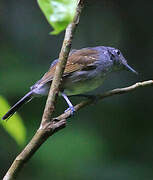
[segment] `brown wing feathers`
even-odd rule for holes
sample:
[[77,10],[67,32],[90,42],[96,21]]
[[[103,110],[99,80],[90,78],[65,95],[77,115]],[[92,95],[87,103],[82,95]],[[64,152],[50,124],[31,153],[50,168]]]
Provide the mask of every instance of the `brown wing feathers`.
[[[74,52],[70,53],[70,57],[69,55],[68,60],[64,71],[63,76],[68,75],[73,72],[85,69],[88,69],[98,57],[97,56],[97,52],[96,50],[88,49],[85,48],[81,50],[75,50]],[[50,68],[48,72],[44,75],[40,81],[41,84],[44,84],[52,80],[52,78],[53,78],[56,67],[57,64],[54,65],[54,66]]]

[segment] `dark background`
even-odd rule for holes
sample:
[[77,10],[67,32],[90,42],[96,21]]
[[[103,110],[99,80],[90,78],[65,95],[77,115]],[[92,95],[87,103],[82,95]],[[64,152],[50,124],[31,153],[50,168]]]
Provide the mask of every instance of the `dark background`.
[[[50,138],[39,150],[23,169],[18,179],[26,180],[43,179],[49,180],[50,179],[82,180],[87,179],[95,180],[99,179],[110,180],[153,180],[153,90],[151,86],[146,88],[142,88],[127,94],[108,98],[94,106],[90,106],[78,112],[75,116],[68,120],[67,127]],[[88,1],[82,13],[79,26],[78,27],[73,42],[73,48],[78,48],[102,45],[115,47],[120,49],[132,67],[140,73],[138,77],[133,74],[128,72],[124,72],[113,74],[107,79],[102,87],[98,89],[99,92],[118,87],[125,87],[139,81],[152,79],[153,71],[153,1],[137,0],[125,1],[119,0],[105,1],[96,0],[94,1]],[[27,0],[13,1],[0,0],[0,7],[0,94],[4,96],[12,105],[30,89],[28,88],[36,82],[48,68],[53,59],[58,57],[62,43],[64,32],[56,36],[49,36],[51,29],[39,8],[36,1]],[[19,112],[27,129],[27,143],[39,126],[45,103],[46,98],[38,98],[23,107]],[[0,177],[1,179],[16,156],[21,150],[13,139],[0,127]],[[58,98],[57,114],[62,113],[67,106],[62,98]],[[71,98],[73,105],[82,99]]]

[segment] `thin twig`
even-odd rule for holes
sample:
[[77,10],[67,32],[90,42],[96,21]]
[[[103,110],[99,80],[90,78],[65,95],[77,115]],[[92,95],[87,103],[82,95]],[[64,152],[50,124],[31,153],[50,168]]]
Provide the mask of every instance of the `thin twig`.
[[23,167],[24,165],[33,155],[46,140],[52,135],[59,130],[65,127],[66,125],[66,121],[64,120],[61,121],[51,120],[52,114],[53,113],[55,109],[55,105],[59,90],[61,81],[62,75],[64,71],[67,60],[71,46],[72,42],[72,40],[76,27],[79,22],[79,19],[83,5],[83,0],[78,0],[78,3],[75,17],[72,23],[68,25],[65,35],[62,48],[59,57],[59,61],[55,71],[54,77],[52,83],[47,100],[40,127],[35,134],[32,139],[24,149],[16,158],[3,179],[4,180],[10,180],[15,179],[20,171]]
[[[56,132],[61,129],[65,127],[66,119],[70,117],[71,115],[70,111],[68,111],[55,118],[50,122],[52,123],[46,123],[46,125],[45,129],[48,129],[48,132],[45,131],[41,129],[38,130],[35,135],[31,141],[27,146],[30,144],[31,148],[30,149],[26,147],[25,148],[22,152],[16,159],[12,165],[12,169],[15,169],[16,171],[16,166],[19,166],[20,170],[24,164],[25,163],[21,163],[21,156],[25,162],[28,161],[41,145],[44,141],[45,142],[48,137],[53,135]],[[131,86],[130,86],[123,88],[119,88],[112,90],[106,92],[102,94],[98,94],[97,96],[97,100],[99,100],[99,101],[107,97],[128,93],[137,89],[141,87],[153,86],[153,80],[149,80],[147,81],[139,82]],[[78,104],[75,106],[75,110],[78,111],[83,108],[90,104],[94,103],[94,99],[90,99],[90,100],[83,101]],[[52,131],[49,130],[51,129]]]
[[[130,92],[135,90],[141,87],[153,86],[153,80],[147,80],[149,81],[138,82],[133,85],[123,88],[119,88],[108,91],[102,94],[100,94],[96,95],[96,101],[99,101],[107,97],[112,97],[110,96],[118,95]],[[91,104],[95,103],[95,99],[87,99],[89,100],[85,100],[81,102],[74,106],[76,112],[77,111],[78,111],[83,108]],[[69,118],[71,115],[70,111],[68,111],[55,118],[53,119],[57,119],[55,120],[61,121],[61,120]]]
[[46,104],[42,119],[42,122],[40,127],[43,128],[43,126],[48,120],[49,122],[55,109],[55,106],[56,100],[58,96],[60,86],[62,77],[62,75],[64,71],[67,61],[68,56],[70,51],[73,37],[73,36],[75,32],[77,24],[78,25],[81,12],[83,5],[83,0],[79,0],[78,3],[77,9],[76,10],[76,14],[74,19],[72,23],[68,25],[67,30],[66,28],[65,36],[61,50],[59,57],[59,61],[56,67],[55,73],[54,76],[49,93]]
[[[65,67],[67,58],[70,50],[72,39],[76,26],[77,26],[83,3],[83,0],[80,0],[78,6],[76,16],[74,20],[68,27],[66,31],[65,37],[60,55],[59,59],[59,63],[56,69],[55,75],[52,84],[52,86],[49,93],[46,105],[42,119],[40,127],[35,134],[32,139],[24,149],[16,158],[12,164],[10,168],[4,178],[4,180],[10,180],[15,179],[17,175],[23,167],[24,165],[33,155],[46,140],[56,132],[66,126],[66,119],[70,117],[70,111],[68,111],[57,117],[51,120],[50,120],[55,108],[55,103],[59,90],[60,83],[62,75],[63,72]],[[153,80],[149,80],[149,81],[140,82],[128,87],[115,89],[107,92],[106,93],[97,95],[97,99],[100,100],[111,96],[130,92],[140,87],[144,87],[153,85]],[[84,101],[83,101],[75,106],[75,110],[77,111],[84,107],[93,103],[95,101],[92,99]]]

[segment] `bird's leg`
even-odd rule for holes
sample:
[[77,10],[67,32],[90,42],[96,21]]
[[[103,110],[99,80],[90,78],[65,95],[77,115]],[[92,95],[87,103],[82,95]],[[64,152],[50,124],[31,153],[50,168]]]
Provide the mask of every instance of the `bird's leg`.
[[67,103],[69,107],[69,108],[64,111],[65,112],[69,111],[70,109],[71,111],[71,115],[73,115],[75,111],[75,110],[73,105],[69,99],[66,94],[62,93],[61,94],[63,98],[64,98]]

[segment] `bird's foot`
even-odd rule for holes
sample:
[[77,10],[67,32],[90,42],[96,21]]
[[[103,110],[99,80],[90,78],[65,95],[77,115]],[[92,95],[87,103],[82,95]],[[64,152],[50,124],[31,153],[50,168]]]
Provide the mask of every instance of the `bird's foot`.
[[71,111],[69,112],[71,113],[69,114],[74,115],[75,110],[74,107],[75,106],[68,106],[70,107],[63,112]]

